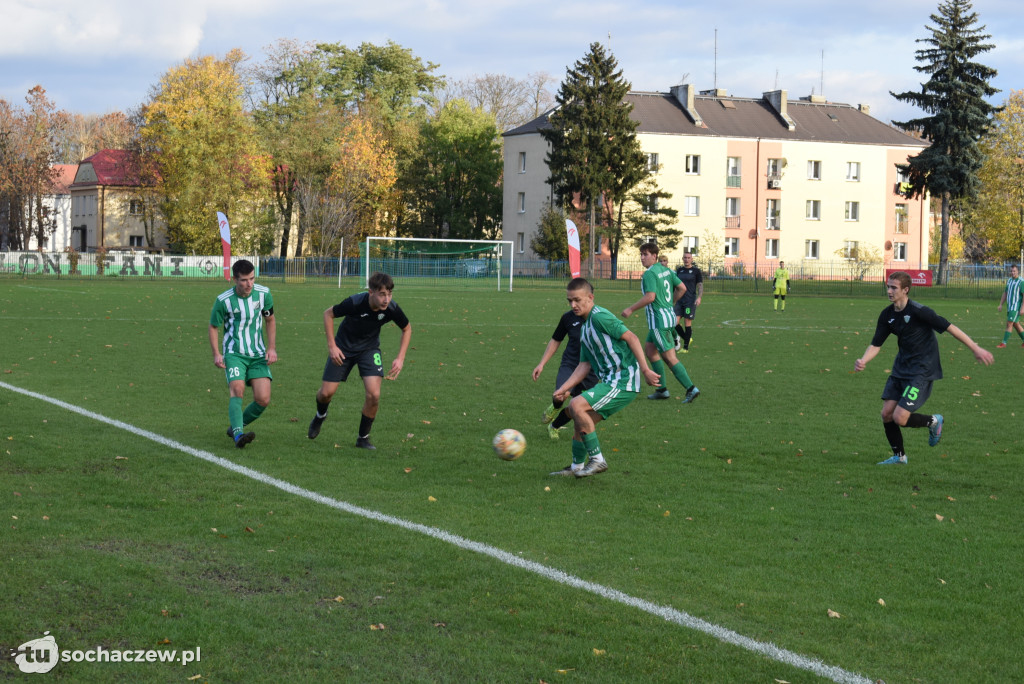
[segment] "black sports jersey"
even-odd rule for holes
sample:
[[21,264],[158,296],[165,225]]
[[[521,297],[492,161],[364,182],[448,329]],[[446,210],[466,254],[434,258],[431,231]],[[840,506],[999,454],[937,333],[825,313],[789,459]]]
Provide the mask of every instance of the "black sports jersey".
[[569,365],[574,367],[580,363],[581,332],[585,319],[570,310],[563,314],[552,336],[553,340],[560,342],[568,336],[568,340],[561,359],[561,365]]
[[697,292],[697,284],[702,283],[703,279],[701,269],[695,265],[690,267],[681,266],[676,269],[676,276],[682,281],[686,288],[686,293],[680,298],[680,302],[692,304],[695,303]]
[[897,335],[899,350],[892,366],[891,376],[904,379],[919,379],[931,381],[941,379],[942,373],[938,344],[935,332],[943,333],[950,327],[950,322],[929,308],[909,299],[903,310],[897,312],[893,304],[883,310],[878,319],[871,345],[880,348],[890,334]]
[[334,318],[344,317],[335,337],[336,344],[345,354],[379,348],[379,331],[388,321],[393,321],[402,330],[409,324],[409,320],[400,307],[392,300],[384,311],[372,311],[369,302],[369,291],[350,296],[332,308]]

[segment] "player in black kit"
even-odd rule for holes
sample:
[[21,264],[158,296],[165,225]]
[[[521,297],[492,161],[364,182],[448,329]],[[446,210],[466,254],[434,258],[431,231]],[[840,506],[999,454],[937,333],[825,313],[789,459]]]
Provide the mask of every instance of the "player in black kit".
[[[562,341],[569,338],[562,356],[555,383],[556,390],[568,379],[579,364],[581,343],[580,334],[585,319],[570,310],[563,314],[545,349],[541,360],[534,370],[532,375],[534,382],[539,378],[545,365],[555,354]],[[553,400],[543,415],[543,421],[549,424],[548,431],[551,439],[559,439],[558,430],[570,422],[572,418],[567,410],[563,409],[564,402]],[[570,393],[570,399],[597,385],[599,379],[592,370]]]
[[[378,411],[382,378],[395,380],[403,368],[404,360],[411,339],[411,327],[408,319],[400,307],[392,299],[394,281],[389,275],[375,271],[368,280],[368,291],[353,295],[324,311],[323,317],[328,346],[328,357],[322,377],[322,385],[316,396],[316,413],[309,426],[307,435],[311,440],[317,437],[339,383],[346,380],[353,366],[357,366],[365,388],[365,398],[356,443],[359,448],[376,449],[369,439],[372,424]],[[384,376],[379,337],[380,329],[391,320],[401,329],[400,347],[388,374]],[[334,319],[345,317],[334,335]]]
[[901,427],[919,428],[927,427],[929,431],[929,446],[936,446],[941,438],[944,416],[917,413],[930,395],[933,381],[943,378],[936,333],[948,332],[971,350],[977,360],[988,366],[993,363],[993,355],[979,346],[964,332],[931,309],[909,299],[911,277],[903,272],[893,272],[887,280],[887,293],[892,304],[883,311],[878,319],[873,339],[862,357],[855,361],[855,372],[862,371],[879,352],[882,345],[890,334],[897,336],[899,349],[881,397],[884,403],[881,415],[886,436],[894,454],[878,465],[907,464]]
[[688,353],[690,343],[692,339],[692,325],[697,309],[701,303],[703,292],[703,277],[701,269],[693,263],[693,253],[685,253],[683,257],[684,263],[676,269],[676,274],[686,287],[686,293],[675,303],[674,307],[677,318],[677,324],[674,329],[682,342],[682,353]]

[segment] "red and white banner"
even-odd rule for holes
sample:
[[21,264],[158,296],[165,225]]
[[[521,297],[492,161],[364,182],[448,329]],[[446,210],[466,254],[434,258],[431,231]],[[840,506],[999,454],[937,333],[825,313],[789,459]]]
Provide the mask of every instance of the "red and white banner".
[[231,276],[230,272],[231,266],[231,248],[230,229],[228,221],[225,215],[221,212],[217,212],[220,235],[222,243],[223,261],[223,272],[225,280],[230,280]]
[[893,272],[904,272],[909,275],[913,286],[919,286],[930,287],[934,284],[931,270],[911,269],[905,269],[889,268],[885,270],[885,275],[887,282]]
[[578,231],[574,223],[570,220],[566,219],[566,225],[568,245],[570,273],[573,278],[580,277],[581,271],[580,243]]

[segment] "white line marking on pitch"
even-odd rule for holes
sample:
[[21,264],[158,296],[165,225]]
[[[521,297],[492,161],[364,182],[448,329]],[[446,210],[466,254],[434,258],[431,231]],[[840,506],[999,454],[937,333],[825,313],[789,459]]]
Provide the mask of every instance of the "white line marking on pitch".
[[325,496],[157,434],[45,395],[0,382],[0,387],[51,404],[80,415],[123,430],[289,493],[341,511],[429,536],[462,549],[479,553],[562,584],[579,589],[662,618],[666,621],[704,633],[721,641],[767,657],[777,662],[792,666],[841,683],[871,684],[873,680],[863,676],[781,648],[769,642],[761,642],[667,606],[659,605],[603,585],[588,581],[557,569],[524,559],[504,550],[465,538],[438,528],[423,525]]
[[865,328],[861,329],[843,328],[826,328],[810,326],[802,327],[771,325],[759,325],[762,319],[746,319],[731,319],[722,321],[722,326],[758,329],[769,329],[799,332],[816,332],[850,334],[862,334],[868,332],[872,330]]

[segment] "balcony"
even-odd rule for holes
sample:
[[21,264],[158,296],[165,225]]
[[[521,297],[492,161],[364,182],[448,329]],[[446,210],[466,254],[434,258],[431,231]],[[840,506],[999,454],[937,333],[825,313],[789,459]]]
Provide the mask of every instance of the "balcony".
[[767,230],[781,230],[781,219],[779,215],[772,216],[766,217],[766,226],[765,226]]
[[725,220],[726,222],[725,228],[739,228],[741,227],[740,223],[741,217],[739,216],[727,216]]
[[739,175],[727,175],[727,187],[732,188],[738,188],[742,187],[741,182],[742,177]]
[[769,174],[767,178],[767,188],[770,189],[776,190],[781,188],[781,175],[777,175]]

